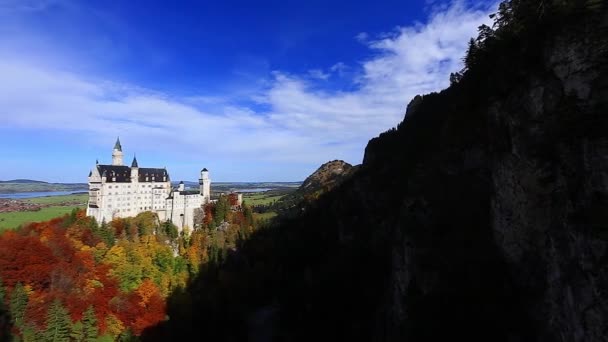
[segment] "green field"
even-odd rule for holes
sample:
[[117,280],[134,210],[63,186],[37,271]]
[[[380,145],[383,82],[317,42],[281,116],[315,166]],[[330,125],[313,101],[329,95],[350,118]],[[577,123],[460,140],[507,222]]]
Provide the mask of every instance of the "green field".
[[71,212],[75,208],[79,208],[79,206],[53,206],[44,208],[39,211],[14,212],[4,213],[0,213],[0,231],[7,229],[12,229],[26,222],[35,222],[48,220]]
[[285,195],[280,194],[280,195],[270,193],[270,194],[261,192],[263,193],[249,193],[243,195],[243,200],[246,204],[250,206],[263,205],[270,205],[273,201],[277,201]]
[[[44,205],[51,205],[53,206],[43,208],[39,211],[30,211],[16,212],[0,213],[0,231],[7,229],[12,229],[27,222],[35,222],[48,220],[69,213],[75,208],[84,208],[88,199],[87,194],[74,194],[76,195],[53,196],[32,198],[22,200],[29,202]],[[79,203],[65,206],[57,205],[52,205],[54,204],[67,203]]]

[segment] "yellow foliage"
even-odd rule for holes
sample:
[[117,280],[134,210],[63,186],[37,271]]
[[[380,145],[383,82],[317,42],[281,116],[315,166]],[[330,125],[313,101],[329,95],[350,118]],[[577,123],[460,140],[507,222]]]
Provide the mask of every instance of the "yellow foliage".
[[125,328],[124,323],[123,325],[122,321],[112,314],[108,314],[106,318],[106,333],[112,336],[113,337],[117,337]]

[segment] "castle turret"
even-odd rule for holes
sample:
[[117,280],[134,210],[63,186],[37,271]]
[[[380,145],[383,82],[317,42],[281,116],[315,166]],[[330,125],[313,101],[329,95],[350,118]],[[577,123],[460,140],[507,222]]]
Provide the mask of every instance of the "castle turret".
[[209,173],[207,169],[203,168],[201,171],[199,182],[200,190],[200,194],[203,198],[203,203],[208,203],[210,200],[210,184]]
[[118,166],[122,166],[123,164],[123,154],[122,149],[119,138],[117,138],[117,140],[113,149],[112,156],[112,165]]
[[185,191],[185,186],[183,181],[180,181],[179,185],[178,186],[178,191]]
[[138,175],[139,170],[138,163],[135,155],[134,157],[131,166],[131,182],[133,183],[138,182],[139,178],[139,173]]

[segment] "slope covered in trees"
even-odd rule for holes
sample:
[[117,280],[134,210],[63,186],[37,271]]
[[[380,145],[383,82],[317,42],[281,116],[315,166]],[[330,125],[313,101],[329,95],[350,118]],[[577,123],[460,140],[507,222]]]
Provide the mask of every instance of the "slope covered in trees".
[[160,222],[152,212],[144,212],[133,218],[117,219],[101,226],[78,210],[67,216],[49,221],[30,224],[13,231],[6,231],[0,236],[0,340],[47,341],[95,341],[134,340],[146,328],[167,319],[166,299],[169,294],[185,287],[190,279],[209,263],[224,259],[226,251],[234,248],[253,231],[254,225],[250,210],[232,211],[228,198],[221,198],[217,203],[206,206],[207,215],[201,228],[180,234],[173,224]]
[[502,2],[493,27],[481,26],[479,37],[471,41],[462,72],[452,74],[452,87],[440,92],[414,98],[402,123],[369,142],[363,164],[352,177],[308,206],[302,215],[258,232],[225,259],[199,275],[185,290],[172,295],[168,303],[169,320],[144,332],[146,339],[155,340],[182,337],[202,331],[213,340],[385,340],[602,341],[608,330],[607,264],[608,190],[608,135],[607,10],[604,1],[550,1],[513,0]]

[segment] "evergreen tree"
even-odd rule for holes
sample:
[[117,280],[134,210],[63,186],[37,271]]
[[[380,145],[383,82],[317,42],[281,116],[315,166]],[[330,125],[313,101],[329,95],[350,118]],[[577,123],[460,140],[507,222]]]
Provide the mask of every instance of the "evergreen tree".
[[[30,324],[28,324],[22,328],[22,341],[24,342],[28,342],[45,341],[45,338],[43,334],[36,328]],[[15,339],[14,338],[14,342],[17,340]]]
[[105,242],[108,247],[112,247],[115,243],[115,238],[112,230],[109,226],[104,218],[102,221],[101,225],[97,231],[97,235]]
[[47,327],[44,334],[44,339],[50,342],[69,341],[70,337],[71,320],[67,311],[58,299],[55,299],[48,310],[46,320]]
[[10,314],[8,313],[8,309],[5,304],[6,291],[1,278],[0,279],[0,340],[4,341],[5,340],[10,340]]
[[16,327],[21,328],[23,327],[25,311],[28,302],[28,298],[27,294],[23,286],[19,281],[16,285],[11,294],[10,303],[10,312],[13,319],[13,322]]
[[6,290],[3,284],[2,279],[0,276],[0,306],[3,306],[4,304],[5,297],[6,293]]
[[97,321],[93,307],[89,306],[84,313],[82,321],[83,321],[83,329],[85,341],[95,341],[98,336],[98,330]]
[[84,333],[83,324],[81,321],[77,321],[72,325],[71,332],[70,336],[73,341],[80,342],[84,340]]
[[172,241],[174,241],[179,235],[179,233],[177,227],[169,220],[167,220],[163,225],[163,230],[166,236]]
[[475,39],[471,38],[468,44],[468,48],[466,52],[466,54],[463,60],[465,67],[465,69],[469,70],[470,69],[476,64],[478,55],[478,48],[477,43]]

